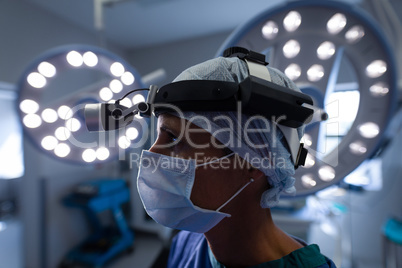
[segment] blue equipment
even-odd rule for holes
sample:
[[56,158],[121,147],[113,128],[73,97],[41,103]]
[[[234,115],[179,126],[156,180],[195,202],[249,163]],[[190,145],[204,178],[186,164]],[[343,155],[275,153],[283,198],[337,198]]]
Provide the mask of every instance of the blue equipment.
[[[83,183],[77,186],[73,193],[64,198],[63,202],[66,206],[75,207],[83,209],[88,219],[93,230],[92,234],[85,240],[70,251],[60,265],[61,268],[74,267],[94,267],[99,268],[122,253],[133,251],[134,234],[127,224],[121,206],[129,201],[130,197],[130,193],[126,183],[123,179],[101,179]],[[111,226],[103,227],[98,214],[110,210],[114,220],[115,226]]]

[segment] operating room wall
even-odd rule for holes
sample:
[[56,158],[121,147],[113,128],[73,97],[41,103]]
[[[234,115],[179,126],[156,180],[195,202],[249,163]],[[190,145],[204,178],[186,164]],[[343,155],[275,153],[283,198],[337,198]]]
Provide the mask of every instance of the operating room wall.
[[[389,218],[394,217],[402,219],[402,196],[401,192],[402,186],[402,130],[400,126],[398,131],[394,133],[393,138],[389,145],[384,151],[381,156],[382,162],[382,188],[377,191],[369,191],[360,193],[356,192],[349,193],[347,196],[348,212],[343,227],[349,229],[348,232],[351,236],[352,250],[350,254],[353,258],[352,267],[381,267],[381,263],[383,256],[383,246],[382,227]],[[399,264],[402,264],[402,257],[400,249],[397,258],[399,258]],[[374,262],[378,266],[372,266]]]
[[[65,208],[60,201],[78,182],[93,178],[119,175],[118,170],[114,163],[94,167],[74,165],[58,161],[49,156],[45,155],[31,144],[25,136],[24,141],[24,151],[25,173],[23,177],[9,182],[2,181],[0,194],[18,192],[17,205],[19,209],[18,217],[23,220],[23,244],[24,268],[37,268],[55,267],[65,253],[88,235],[87,224],[81,211]],[[35,6],[20,0],[0,0],[0,81],[17,84],[20,76],[30,62],[44,52],[58,46],[70,44],[86,44],[99,46],[99,37],[65,21]],[[108,42],[108,49],[125,58],[124,50]]]

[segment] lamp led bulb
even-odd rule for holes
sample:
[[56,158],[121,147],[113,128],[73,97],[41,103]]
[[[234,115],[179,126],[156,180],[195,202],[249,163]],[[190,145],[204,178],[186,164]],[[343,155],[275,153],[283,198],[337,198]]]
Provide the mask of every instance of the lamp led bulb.
[[119,147],[123,149],[127,149],[131,144],[131,141],[125,136],[121,136],[118,141],[118,143]]
[[301,69],[299,65],[294,63],[292,63],[286,68],[284,72],[291,80],[295,80],[300,77],[301,73]]
[[66,157],[70,152],[71,150],[70,146],[64,143],[60,143],[55,147],[54,151],[55,155],[62,158]]
[[380,129],[378,125],[375,123],[371,122],[367,122],[359,126],[358,128],[360,135],[366,138],[370,139],[375,137],[380,133]]
[[63,105],[59,107],[57,111],[59,117],[62,119],[66,120],[72,117],[73,116],[73,112],[72,112],[71,108],[65,105]]
[[126,132],[126,137],[131,140],[133,140],[137,138],[139,134],[139,132],[136,128],[132,127],[131,127],[127,129]]
[[71,131],[65,127],[58,127],[55,131],[55,133],[54,133],[57,139],[61,141],[64,141],[70,138],[71,134]]
[[109,101],[113,96],[113,92],[107,87],[103,87],[99,92],[99,94],[100,98],[104,101]]
[[55,66],[51,64],[48,62],[44,61],[38,65],[38,69],[39,73],[40,73],[44,76],[50,78],[55,76],[56,74],[56,70]]
[[114,76],[119,77],[123,75],[125,71],[125,69],[123,65],[119,62],[114,62],[110,67],[110,71]]
[[310,174],[305,174],[307,175],[303,175],[301,178],[302,185],[307,188],[311,188],[315,186],[316,186],[317,182],[314,180],[312,175]]
[[361,39],[365,34],[364,28],[362,26],[358,25],[356,25],[349,29],[345,34],[345,39],[350,43],[355,43]]
[[97,159],[102,161],[107,159],[109,157],[110,153],[108,149],[104,147],[101,147],[96,150],[96,157]]
[[389,88],[388,87],[385,83],[381,82],[378,82],[371,86],[369,89],[372,95],[376,97],[380,97],[384,96],[389,92]]
[[122,91],[123,87],[123,85],[119,80],[115,79],[111,81],[109,85],[110,89],[115,93],[120,93]]
[[84,62],[83,59],[82,55],[78,52],[73,50],[74,51],[70,51],[66,56],[66,59],[69,64],[74,67],[78,67],[82,66],[83,62]]
[[128,85],[128,86],[133,84],[135,80],[135,78],[133,74],[129,72],[125,72],[121,77],[121,80],[123,84]]
[[262,28],[262,34],[265,39],[274,39],[277,35],[279,31],[279,29],[277,23],[273,21],[268,21]]
[[382,60],[376,60],[372,62],[366,67],[366,75],[371,78],[377,78],[384,74],[387,70],[387,66],[385,62]]
[[26,99],[22,101],[19,106],[22,112],[27,113],[25,114],[29,114],[36,113],[39,109],[39,104],[37,102],[30,99]]
[[337,34],[344,29],[347,23],[347,20],[345,15],[340,13],[337,13],[334,15],[328,20],[327,25],[327,29],[329,33],[334,35]]
[[26,127],[31,128],[36,128],[40,126],[42,122],[41,117],[39,115],[35,114],[27,114],[23,119],[23,123]]
[[289,40],[288,43],[287,41],[283,47],[283,52],[285,56],[285,57],[289,58],[293,58],[297,56],[299,54],[300,50],[300,45],[298,41],[294,40]]
[[318,172],[319,176],[322,180],[327,182],[333,180],[335,177],[335,171],[332,167],[328,166],[323,166],[325,167],[321,167]]
[[47,136],[43,138],[41,142],[42,147],[46,150],[54,150],[58,144],[58,140],[53,136]]
[[37,72],[31,72],[27,77],[27,81],[29,84],[31,86],[35,88],[43,88],[47,83],[47,81],[45,77],[41,74]]
[[283,23],[284,27],[288,32],[292,32],[297,30],[301,24],[301,16],[299,12],[295,11],[290,11],[286,16],[284,19]]
[[145,99],[143,95],[139,94],[135,94],[132,99],[133,104],[137,104],[141,102],[145,102]]
[[44,122],[45,121],[47,123],[53,123],[57,121],[58,117],[58,115],[56,111],[50,108],[46,108],[46,109],[42,111],[41,116]]
[[326,60],[332,57],[335,53],[335,46],[332,42],[326,41],[321,44],[320,45],[317,50],[317,54],[318,58],[322,60]]
[[319,81],[324,75],[324,70],[323,66],[318,64],[313,64],[307,71],[307,76],[310,81],[315,82]]
[[98,63],[98,58],[96,54],[90,51],[88,51],[84,53],[82,59],[83,57],[83,62],[89,67],[95,67]]
[[89,163],[95,161],[96,157],[96,153],[94,149],[86,149],[82,154],[82,158],[85,162]]

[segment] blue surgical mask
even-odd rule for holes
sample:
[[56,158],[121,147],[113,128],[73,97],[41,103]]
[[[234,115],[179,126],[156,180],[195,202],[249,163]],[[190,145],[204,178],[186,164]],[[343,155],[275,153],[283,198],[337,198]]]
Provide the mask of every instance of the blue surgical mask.
[[200,233],[205,233],[218,224],[222,219],[231,215],[219,211],[225,206],[245,188],[252,180],[240,189],[228,200],[216,210],[203,209],[193,204],[190,198],[194,182],[196,167],[210,164],[221,160],[235,154],[232,153],[216,160],[198,165],[196,165],[195,159],[185,159],[173,157],[147,151],[143,151],[141,157],[141,164],[139,170],[137,181],[138,191],[144,207],[149,216],[162,225],[172,228],[177,229]]

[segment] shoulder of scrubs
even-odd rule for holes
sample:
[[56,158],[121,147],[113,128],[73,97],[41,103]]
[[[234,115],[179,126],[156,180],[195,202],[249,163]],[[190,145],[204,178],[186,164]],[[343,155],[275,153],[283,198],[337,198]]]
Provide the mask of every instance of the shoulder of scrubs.
[[[293,237],[304,245],[304,247],[294,251],[280,259],[252,266],[249,268],[314,268],[336,268],[335,264],[328,258],[321,254],[318,245],[314,244],[308,245],[300,239]],[[209,258],[213,268],[227,268],[217,261],[212,252],[208,247]]]
[[174,238],[172,242],[167,267],[170,268],[212,268],[209,260],[208,251],[209,247],[205,238],[203,234],[189,232],[185,231],[180,231]]

